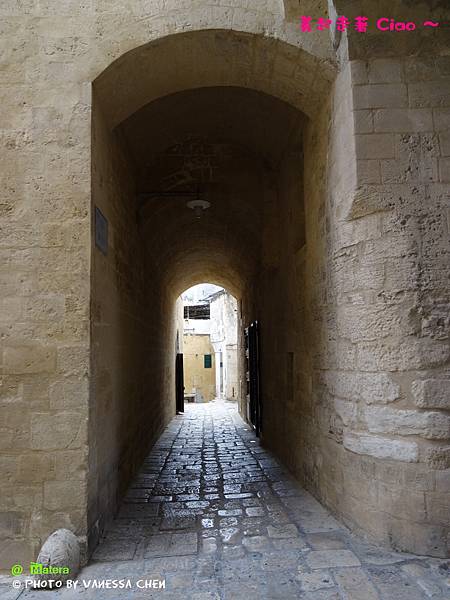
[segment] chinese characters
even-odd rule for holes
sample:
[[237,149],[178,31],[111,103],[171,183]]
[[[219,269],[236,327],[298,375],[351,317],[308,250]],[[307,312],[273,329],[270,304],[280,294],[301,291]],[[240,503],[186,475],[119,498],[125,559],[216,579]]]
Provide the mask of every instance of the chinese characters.
[[[357,16],[352,20],[344,16],[338,16],[335,22],[335,26],[336,30],[342,32],[351,28],[358,32],[363,33],[368,32],[369,22],[369,18],[365,16]],[[412,31],[417,28],[417,24],[412,21],[400,21],[390,18],[380,17],[375,23],[377,29],[381,31]],[[315,23],[311,16],[307,16],[301,15],[299,25],[302,32],[310,32],[314,29],[320,31],[332,29],[333,23],[331,19],[319,17]],[[438,27],[441,23],[428,20],[423,22],[422,26],[434,28]]]

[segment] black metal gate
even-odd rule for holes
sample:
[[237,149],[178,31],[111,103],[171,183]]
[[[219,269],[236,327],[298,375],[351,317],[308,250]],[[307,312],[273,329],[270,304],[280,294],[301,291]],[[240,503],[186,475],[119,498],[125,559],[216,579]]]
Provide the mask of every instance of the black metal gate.
[[184,377],[183,358],[183,354],[179,353],[176,356],[176,410],[177,414],[184,412]]
[[254,320],[245,331],[245,355],[246,359],[247,407],[247,418],[255,430],[256,435],[259,436],[262,428],[262,404],[261,393],[260,370],[260,347],[259,322]]

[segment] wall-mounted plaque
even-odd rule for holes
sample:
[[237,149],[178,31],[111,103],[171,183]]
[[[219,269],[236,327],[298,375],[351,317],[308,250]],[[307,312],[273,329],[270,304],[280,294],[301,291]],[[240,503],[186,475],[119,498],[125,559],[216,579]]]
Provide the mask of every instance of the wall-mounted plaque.
[[106,218],[103,214],[98,207],[95,207],[95,244],[105,256],[108,251],[108,222]]

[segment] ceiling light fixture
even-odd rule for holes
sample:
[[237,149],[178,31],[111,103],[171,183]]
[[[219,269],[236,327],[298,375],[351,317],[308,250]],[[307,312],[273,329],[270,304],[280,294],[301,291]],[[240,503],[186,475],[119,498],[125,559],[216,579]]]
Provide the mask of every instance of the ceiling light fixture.
[[194,211],[196,219],[200,219],[201,218],[203,211],[207,210],[212,205],[208,201],[198,198],[197,199],[189,201],[186,204],[187,207]]

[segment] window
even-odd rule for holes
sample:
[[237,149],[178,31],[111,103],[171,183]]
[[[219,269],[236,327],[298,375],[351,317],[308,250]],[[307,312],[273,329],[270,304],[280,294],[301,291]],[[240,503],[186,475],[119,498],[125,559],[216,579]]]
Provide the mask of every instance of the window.
[[210,354],[205,354],[204,357],[204,368],[212,368],[212,355]]
[[210,320],[210,304],[203,304],[201,305],[184,305],[184,318],[187,319]]

